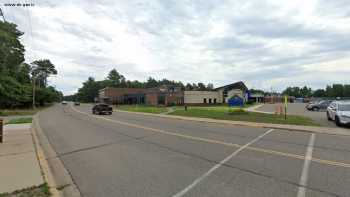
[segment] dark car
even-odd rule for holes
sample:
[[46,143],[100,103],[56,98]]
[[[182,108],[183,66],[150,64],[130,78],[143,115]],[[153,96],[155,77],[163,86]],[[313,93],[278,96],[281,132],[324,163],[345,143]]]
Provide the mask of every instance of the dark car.
[[99,104],[95,104],[92,109],[92,113],[95,114],[112,114],[113,110],[113,109],[110,105],[101,103]]
[[80,104],[80,102],[74,102],[75,107],[76,106],[79,106]]
[[322,100],[314,103],[310,103],[305,107],[309,110],[316,111],[323,110],[327,109],[327,108],[330,104],[333,101],[331,100]]

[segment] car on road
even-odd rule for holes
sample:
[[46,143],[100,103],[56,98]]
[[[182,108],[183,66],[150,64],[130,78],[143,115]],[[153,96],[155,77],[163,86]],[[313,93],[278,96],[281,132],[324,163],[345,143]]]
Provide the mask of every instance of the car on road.
[[336,125],[339,126],[346,125],[350,125],[350,101],[334,101],[336,102],[332,102],[327,109],[327,119],[330,120],[335,121]]
[[102,103],[97,103],[99,104],[95,104],[92,109],[92,113],[95,114],[100,114],[98,115],[105,114],[109,114],[111,115],[113,111],[113,109],[110,105]]
[[79,106],[80,104],[80,102],[74,102],[75,107],[76,106]]
[[67,102],[66,101],[62,101],[62,105],[67,105]]
[[322,100],[320,101],[319,101],[312,103],[308,103],[310,104],[306,105],[306,109],[314,111],[324,110],[328,108],[327,107],[331,104],[329,103],[332,103],[332,100]]

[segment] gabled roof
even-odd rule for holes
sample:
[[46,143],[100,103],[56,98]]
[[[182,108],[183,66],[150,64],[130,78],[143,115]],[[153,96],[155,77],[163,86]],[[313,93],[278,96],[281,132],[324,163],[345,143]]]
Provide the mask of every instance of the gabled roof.
[[228,90],[235,89],[239,89],[244,91],[248,90],[248,89],[245,84],[241,81],[234,83],[219,87],[214,89],[215,90],[224,89]]

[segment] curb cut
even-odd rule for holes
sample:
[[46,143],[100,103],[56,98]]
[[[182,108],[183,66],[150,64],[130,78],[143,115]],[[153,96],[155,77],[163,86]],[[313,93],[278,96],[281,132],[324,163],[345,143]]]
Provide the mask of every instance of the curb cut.
[[44,179],[47,183],[50,189],[52,196],[57,197],[62,197],[66,196],[73,197],[81,197],[80,191],[75,184],[68,170],[64,166],[57,154],[52,147],[48,139],[42,130],[39,124],[38,117],[37,113],[33,118],[32,126],[31,130],[34,138],[34,143],[36,147],[38,160],[41,168]]
[[207,118],[187,117],[183,116],[171,115],[156,114],[139,112],[134,112],[126,111],[115,109],[114,111],[118,112],[135,114],[165,118],[169,118],[181,120],[193,121],[197,122],[216,123],[226,124],[238,126],[243,126],[263,128],[269,128],[285,130],[293,131],[306,132],[326,134],[331,135],[335,135],[350,136],[350,130],[338,128],[321,127],[309,126],[290,125],[284,124],[259,123],[253,122],[239,121],[223,120]]

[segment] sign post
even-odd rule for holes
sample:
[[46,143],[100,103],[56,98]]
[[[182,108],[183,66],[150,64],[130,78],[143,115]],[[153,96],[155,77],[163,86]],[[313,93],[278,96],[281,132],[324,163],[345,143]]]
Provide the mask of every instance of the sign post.
[[3,143],[3,119],[0,119],[0,143]]
[[287,106],[288,100],[288,96],[285,96],[284,101],[285,111],[284,109],[285,113],[285,121],[287,118]]

